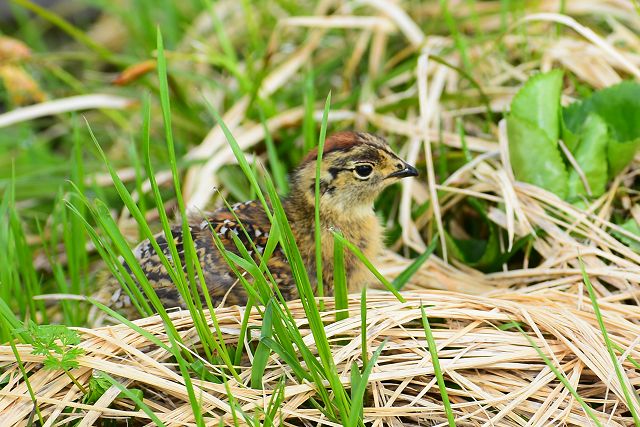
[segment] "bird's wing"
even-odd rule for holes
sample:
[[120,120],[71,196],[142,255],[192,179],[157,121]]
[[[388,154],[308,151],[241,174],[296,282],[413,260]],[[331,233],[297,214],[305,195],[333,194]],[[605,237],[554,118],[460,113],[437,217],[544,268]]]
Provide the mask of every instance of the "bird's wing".
[[[209,294],[213,303],[217,304],[224,300],[229,305],[246,303],[247,293],[217,247],[213,236],[214,232],[227,250],[240,255],[240,251],[234,241],[234,234],[257,262],[266,247],[271,225],[267,216],[259,202],[251,201],[232,205],[231,209],[224,207],[210,213],[198,215],[191,215],[188,222],[194,246]],[[142,269],[164,306],[169,307],[179,306],[185,308],[184,302],[154,247],[149,240],[145,240],[134,249],[134,253]],[[295,288],[288,264],[279,246],[269,260],[268,265],[279,287],[287,299],[293,297],[292,292]],[[186,272],[184,239],[181,226],[174,226],[171,231],[183,270]],[[164,256],[171,260],[171,253],[165,233],[158,233],[155,239]],[[252,279],[243,269],[237,268],[251,283]],[[200,289],[201,300],[206,301]],[[126,263],[125,268],[130,272]]]

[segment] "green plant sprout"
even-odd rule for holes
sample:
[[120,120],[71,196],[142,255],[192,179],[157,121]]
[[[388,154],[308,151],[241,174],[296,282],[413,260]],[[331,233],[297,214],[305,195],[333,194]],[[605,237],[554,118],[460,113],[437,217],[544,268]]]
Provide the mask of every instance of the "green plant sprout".
[[84,349],[77,346],[81,343],[81,338],[77,331],[71,329],[64,325],[38,325],[31,321],[20,331],[26,333],[32,338],[32,354],[44,356],[43,365],[45,369],[52,370],[62,370],[78,388],[83,394],[87,395],[87,389],[81,385],[71,371],[79,366],[77,359],[85,353]]

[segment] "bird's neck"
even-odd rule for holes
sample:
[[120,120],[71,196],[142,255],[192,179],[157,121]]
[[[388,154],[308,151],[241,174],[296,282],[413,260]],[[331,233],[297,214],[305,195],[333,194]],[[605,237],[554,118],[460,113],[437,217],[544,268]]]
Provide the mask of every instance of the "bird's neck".
[[[320,203],[320,224],[324,234],[330,234],[332,229],[341,231],[347,237],[351,237],[356,230],[360,230],[367,227],[371,222],[378,222],[373,209],[373,203],[365,203],[348,206],[344,206],[326,203],[324,201]],[[294,189],[290,195],[284,201],[284,206],[294,231],[313,233],[315,225],[315,205],[313,195],[304,195]],[[362,237],[353,235],[353,237],[361,238]]]
[[[333,231],[340,231],[344,237],[355,245],[371,260],[375,259],[382,248],[382,228],[378,219],[373,210],[373,203],[365,205],[355,205],[348,208],[331,206],[320,203],[320,220],[321,238],[323,250],[323,257],[326,262],[333,263]],[[302,255],[312,265],[315,257],[315,217],[314,198],[297,194],[295,190],[284,201],[286,210],[291,227]],[[348,250],[346,254],[348,263],[352,263],[352,255]]]
[[[373,210],[373,204],[352,206],[347,209],[341,207],[327,206],[320,203],[320,220],[324,281],[330,292],[332,292],[333,284],[334,237],[332,231],[339,230],[346,239],[358,247],[372,263],[382,250],[382,228]],[[314,199],[308,195],[300,194],[294,186],[292,193],[284,201],[284,205],[297,245],[309,272],[315,272],[315,218]],[[363,286],[372,280],[366,268],[351,251],[345,250],[344,259],[350,293],[357,291]]]

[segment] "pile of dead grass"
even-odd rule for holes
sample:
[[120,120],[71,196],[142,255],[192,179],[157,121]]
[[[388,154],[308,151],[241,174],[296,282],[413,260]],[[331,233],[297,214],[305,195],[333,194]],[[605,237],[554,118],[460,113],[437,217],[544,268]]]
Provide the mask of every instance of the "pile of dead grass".
[[[554,425],[584,426],[592,423],[578,402],[545,363],[527,337],[547,356],[590,407],[602,425],[623,426],[633,424],[621,389],[638,383],[640,377],[632,359],[639,360],[640,310],[619,302],[603,302],[601,306],[605,325],[613,342],[626,350],[619,361],[626,372],[628,384],[620,384],[589,301],[564,292],[550,290],[532,295],[513,293],[484,297],[437,291],[406,293],[407,303],[399,303],[391,294],[373,291],[368,294],[366,333],[369,351],[376,349],[384,340],[388,340],[371,374],[364,409],[365,421],[377,425],[428,425],[446,421],[422,324],[420,306],[424,305],[431,322],[441,364],[458,425],[478,425],[531,426]],[[84,386],[97,369],[120,379],[124,385],[143,389],[146,403],[166,425],[187,425],[195,422],[183,379],[173,368],[169,354],[125,325],[80,330],[86,355],[79,358],[80,366],[72,372]],[[116,399],[119,389],[112,387],[93,405],[82,405],[80,392],[63,372],[40,369],[43,357],[32,355],[30,346],[19,345],[18,349],[44,417],[51,424],[80,419],[78,426],[92,426],[99,417],[148,417],[141,411],[135,411],[126,400]],[[303,404],[317,393],[312,384],[297,382],[290,368],[275,356],[270,357],[264,377],[264,391],[249,388],[251,352],[246,366],[240,369],[241,383],[229,377],[228,388],[245,413],[254,415],[265,409],[280,379],[285,378],[284,399],[276,419],[282,418],[284,425],[333,425],[317,410]],[[359,297],[350,299],[350,317],[333,324],[332,300],[327,300],[326,333],[333,346],[333,356],[343,385],[349,386],[352,363],[362,365]],[[10,347],[0,347],[0,359],[7,381],[0,392],[1,425],[23,425],[33,410],[33,404]],[[211,425],[232,424],[232,417],[225,385],[193,378],[196,392]],[[227,346],[237,344],[243,313],[242,307],[217,309],[216,315]],[[171,316],[186,345],[195,345],[196,332],[190,316],[177,312]],[[294,302],[289,306],[310,350],[316,350],[301,304]],[[137,321],[138,325],[162,341],[166,340],[163,325],[158,316]],[[261,318],[255,311],[248,322],[255,340],[259,337]],[[512,326],[517,321],[528,336]],[[219,367],[206,365],[213,374]],[[75,408],[74,413],[62,412],[66,408]]]

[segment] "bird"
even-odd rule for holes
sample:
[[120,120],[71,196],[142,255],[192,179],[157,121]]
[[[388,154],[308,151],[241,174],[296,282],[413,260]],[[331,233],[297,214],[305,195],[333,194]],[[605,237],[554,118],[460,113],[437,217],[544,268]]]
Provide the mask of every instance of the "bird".
[[[383,229],[374,211],[374,202],[383,189],[403,178],[418,176],[418,170],[395,154],[383,137],[371,133],[351,131],[340,131],[326,138],[320,165],[319,206],[322,253],[323,295],[333,295],[333,231],[339,230],[345,238],[359,248],[368,260],[374,260],[383,248]],[[213,234],[217,235],[226,250],[240,254],[233,235],[238,238],[256,260],[264,253],[271,228],[269,217],[259,201],[247,201],[223,207],[212,212],[189,215],[189,230],[211,301],[216,305],[245,305],[249,297],[242,284],[217,247]],[[312,286],[316,292],[315,201],[315,189],[318,148],[313,148],[289,176],[290,193],[282,199],[282,204]],[[165,308],[177,307],[186,308],[186,304],[150,241],[145,239],[132,250],[136,260]],[[279,243],[267,261],[267,266],[284,300],[291,300],[299,297],[295,281],[288,261]],[[358,291],[373,279],[367,267],[350,251],[345,251],[344,262],[349,292]],[[126,312],[130,318],[135,317],[130,298],[117,283],[116,291],[110,292],[108,304],[117,311]],[[184,238],[181,224],[171,228],[171,237],[175,242],[184,267]],[[172,259],[166,234],[160,233],[153,237],[166,257]],[[131,275],[130,267],[123,262],[124,269]],[[201,288],[199,296],[205,304]],[[238,270],[250,279],[243,269]]]

